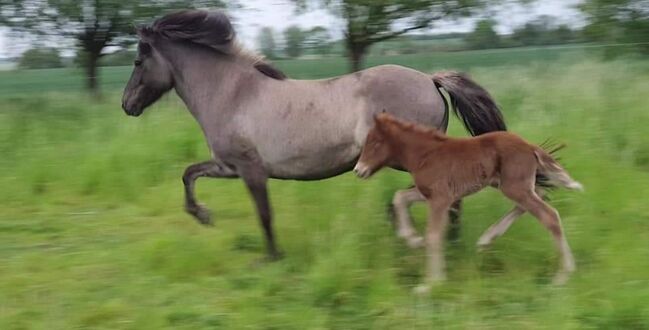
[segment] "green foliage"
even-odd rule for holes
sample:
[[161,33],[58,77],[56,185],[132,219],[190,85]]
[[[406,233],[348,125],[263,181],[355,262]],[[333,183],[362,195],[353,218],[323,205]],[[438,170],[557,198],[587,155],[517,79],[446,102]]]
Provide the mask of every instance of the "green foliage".
[[496,26],[496,22],[490,19],[477,21],[474,31],[466,36],[465,40],[468,45],[470,49],[489,49],[498,48],[500,45],[500,36],[496,32],[494,28]]
[[306,33],[297,26],[294,25],[287,28],[284,32],[285,45],[284,50],[285,53],[288,57],[293,58],[299,57],[302,53],[304,48],[304,43],[306,39]]
[[51,48],[35,48],[28,50],[22,54],[18,64],[18,67],[22,69],[35,69],[56,68],[60,68],[64,66],[58,50]]
[[317,54],[323,55],[327,55],[331,53],[332,49],[332,43],[331,36],[327,29],[321,26],[316,26],[305,32],[306,36],[304,42],[304,47],[312,51]]
[[418,30],[430,27],[432,23],[439,19],[471,15],[476,8],[480,8],[485,4],[486,0],[460,0],[456,1],[428,0],[413,1],[409,0],[322,0],[292,0],[302,8],[319,7],[326,8],[345,21],[344,35],[351,66],[351,71],[356,71],[360,69],[365,56],[371,46],[379,42],[391,39],[411,31]]
[[156,16],[169,10],[223,5],[222,1],[184,0],[127,1],[115,0],[73,1],[64,0],[30,1],[0,0],[0,22],[7,24],[10,28],[38,35],[53,36],[60,38],[70,38],[76,41],[80,56],[79,61],[86,70],[87,86],[91,91],[96,92],[98,88],[97,73],[98,59],[104,55],[103,50],[110,46],[125,46],[134,41],[134,24],[148,22]]
[[[461,241],[447,243],[449,281],[436,288],[429,298],[411,294],[423,274],[423,250],[409,250],[395,235],[384,209],[393,191],[411,184],[408,174],[387,170],[364,182],[349,174],[317,182],[272,181],[270,186],[279,242],[287,257],[276,263],[259,262],[264,243],[248,193],[240,180],[200,180],[197,197],[215,211],[215,228],[203,228],[182,211],[182,171],[187,164],[210,157],[201,132],[176,96],[165,97],[138,119],[126,117],[119,107],[121,90],[129,69],[105,68],[103,84],[110,91],[100,103],[80,94],[69,81],[80,79],[67,69],[25,71],[23,76],[0,72],[0,186],[0,266],[0,329],[452,329],[645,329],[649,327],[648,284],[649,198],[646,124],[649,120],[645,97],[649,84],[649,62],[637,60],[599,62],[582,50],[525,51],[501,50],[368,58],[369,64],[401,63],[426,71],[454,68],[466,69],[498,99],[511,130],[536,143],[551,137],[569,145],[561,153],[562,164],[587,187],[585,193],[553,192],[551,202],[558,208],[578,265],[577,273],[564,288],[547,284],[558,263],[550,235],[527,215],[487,251],[476,253],[474,245],[480,234],[508,210],[511,204],[489,189],[465,200]],[[318,78],[345,72],[344,59],[327,58],[315,61],[279,61],[282,68],[293,77]],[[420,204],[412,210],[419,228],[425,223],[426,208]],[[451,119],[450,135],[466,136],[458,120]],[[23,89],[22,94],[10,89],[9,82]]]
[[555,24],[556,18],[551,16],[541,16],[527,23],[520,27],[515,29],[511,37],[511,45],[516,46],[535,46],[546,45],[563,44],[577,41],[578,37],[577,33],[573,31],[565,25],[559,25]]
[[[589,24],[585,27],[585,35],[591,40],[608,43],[629,43],[634,44],[625,49],[627,51],[631,50],[645,54],[649,54],[649,11],[646,0],[587,0],[578,6],[586,16]],[[619,48],[610,50],[608,55],[616,55],[620,53]]]
[[268,27],[265,27],[260,30],[257,39],[261,53],[268,58],[273,59],[277,57],[277,46],[275,41],[274,32],[272,28]]

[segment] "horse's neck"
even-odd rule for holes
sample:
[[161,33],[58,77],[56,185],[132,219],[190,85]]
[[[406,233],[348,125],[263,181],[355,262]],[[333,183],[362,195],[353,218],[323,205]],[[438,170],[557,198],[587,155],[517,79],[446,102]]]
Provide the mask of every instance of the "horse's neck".
[[246,74],[245,66],[233,58],[210,56],[203,54],[189,54],[185,56],[176,56],[172,62],[174,79],[176,92],[186,105],[192,114],[199,120],[209,113],[228,111],[228,106],[236,91],[241,76]]

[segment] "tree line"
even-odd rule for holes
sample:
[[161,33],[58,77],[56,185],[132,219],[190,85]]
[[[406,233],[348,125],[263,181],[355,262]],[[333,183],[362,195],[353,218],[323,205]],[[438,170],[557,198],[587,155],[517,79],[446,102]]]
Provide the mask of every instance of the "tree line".
[[[284,44],[280,47],[272,28],[264,28],[257,37],[262,52],[271,58],[284,57],[298,57],[307,52],[327,53],[336,45],[341,45],[349,61],[350,72],[360,70],[367,56],[375,45],[390,40],[400,40],[406,44],[415,39],[406,37],[410,31],[434,29],[434,24],[441,20],[483,15],[485,7],[498,6],[503,0],[287,0],[293,2],[301,13],[315,9],[325,9],[339,18],[343,25],[343,39],[337,42],[331,41],[331,36],[324,27],[305,30],[295,26],[282,31]],[[108,55],[107,49],[114,48],[126,49],[135,42],[134,25],[148,22],[170,11],[185,8],[229,8],[234,11],[240,4],[233,6],[235,0],[220,1],[216,0],[103,0],[81,1],[43,0],[0,0],[0,25],[41,38],[56,37],[74,41],[78,56],[76,60],[85,70],[88,90],[98,94],[98,68]],[[478,20],[474,31],[465,36],[464,41],[472,48],[488,48],[588,41],[611,43],[629,43],[635,45],[629,49],[649,55],[649,9],[646,5],[646,0],[586,0],[578,6],[588,23],[581,31],[575,31],[564,25],[555,26],[545,18],[527,23],[508,36],[500,36],[495,29],[497,22],[490,20]],[[27,67],[29,62],[55,55],[56,50],[26,52],[23,66]],[[511,0],[527,4],[535,0]]]

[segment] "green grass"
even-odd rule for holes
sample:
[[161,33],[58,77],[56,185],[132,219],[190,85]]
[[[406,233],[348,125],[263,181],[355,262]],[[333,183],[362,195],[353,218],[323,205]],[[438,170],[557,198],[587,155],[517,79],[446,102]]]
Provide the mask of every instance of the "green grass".
[[[181,173],[186,165],[210,157],[198,127],[175,97],[167,97],[138,119],[126,118],[119,108],[119,93],[109,91],[102,102],[94,103],[77,92],[11,93],[0,99],[0,275],[0,329],[386,329],[475,328],[576,329],[649,329],[649,143],[646,92],[649,88],[649,62],[636,61],[598,62],[589,59],[516,61],[511,66],[493,65],[463,52],[450,62],[435,61],[436,56],[371,59],[370,63],[397,62],[427,70],[459,66],[466,69],[495,96],[503,108],[511,130],[537,143],[551,137],[569,144],[560,156],[564,165],[587,189],[583,194],[560,191],[552,195],[552,202],[559,210],[579,268],[565,288],[548,285],[557,264],[557,256],[548,233],[528,215],[522,219],[488,251],[478,254],[473,247],[479,235],[511,206],[494,191],[486,191],[465,200],[461,241],[447,244],[448,282],[434,290],[430,297],[416,297],[410,290],[422,280],[423,252],[410,250],[396,238],[383,210],[393,191],[411,183],[407,175],[387,170],[366,182],[347,175],[319,182],[273,181],[270,187],[279,242],[287,257],[276,263],[257,263],[264,246],[251,203],[240,180],[201,180],[198,185],[198,198],[215,212],[216,227],[202,228],[182,211]],[[318,77],[345,70],[342,62],[299,61],[279,64],[295,76]],[[37,85],[56,75],[28,71],[29,76],[19,78]],[[427,211],[420,204],[413,212],[421,227]],[[465,135],[458,121],[451,122],[451,135]],[[120,68],[112,72],[117,77],[128,72]],[[79,84],[68,76],[72,92]],[[3,87],[13,83],[0,76]]]

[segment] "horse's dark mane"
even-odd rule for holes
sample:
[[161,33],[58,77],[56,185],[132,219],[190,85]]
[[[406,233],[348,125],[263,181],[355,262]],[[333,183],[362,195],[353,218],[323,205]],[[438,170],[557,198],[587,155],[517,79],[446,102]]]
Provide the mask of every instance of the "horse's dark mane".
[[284,80],[288,78],[285,74],[285,73],[271,65],[270,63],[261,61],[254,65],[255,69],[262,73],[263,74],[271,78],[278,80]]
[[285,80],[287,77],[283,72],[256,56],[246,51],[237,43],[235,38],[236,34],[228,17],[223,11],[184,10],[168,14],[156,20],[150,26],[142,28],[139,33],[148,34],[153,33],[170,40],[181,40],[189,42],[196,45],[205,46],[224,54],[229,55],[238,55],[251,58],[256,70],[269,77],[278,80]]

